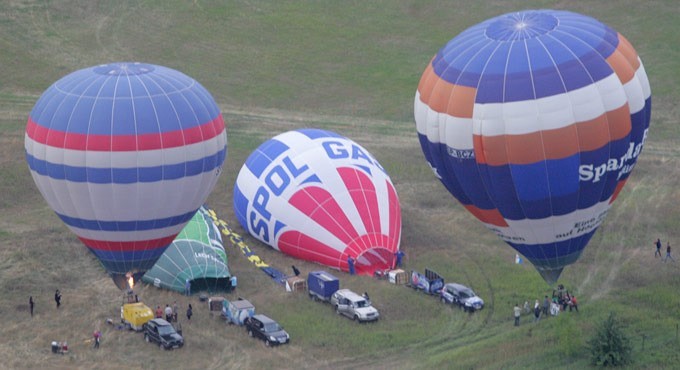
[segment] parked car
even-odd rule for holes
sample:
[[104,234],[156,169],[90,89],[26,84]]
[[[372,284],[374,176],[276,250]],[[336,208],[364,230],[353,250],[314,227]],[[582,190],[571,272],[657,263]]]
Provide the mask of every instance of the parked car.
[[479,297],[475,293],[472,289],[464,285],[455,283],[446,283],[441,291],[441,301],[445,303],[454,304],[465,310],[467,312],[472,312],[480,310],[484,307],[484,301]]
[[311,299],[315,300],[330,301],[332,294],[336,292],[339,288],[339,279],[328,272],[322,271],[313,271],[308,274],[307,284],[308,292]]
[[290,340],[289,334],[274,320],[262,314],[257,314],[253,316],[246,318],[245,323],[246,330],[249,336],[258,338],[264,341],[267,347],[275,345],[288,343]]
[[334,306],[337,313],[341,314],[360,322],[375,321],[379,319],[379,311],[371,305],[371,301],[357,294],[348,289],[341,289],[334,293],[331,298],[331,304]]
[[158,344],[161,349],[174,349],[182,347],[184,344],[183,338],[167,320],[155,318],[144,324],[144,338],[146,342],[153,342]]

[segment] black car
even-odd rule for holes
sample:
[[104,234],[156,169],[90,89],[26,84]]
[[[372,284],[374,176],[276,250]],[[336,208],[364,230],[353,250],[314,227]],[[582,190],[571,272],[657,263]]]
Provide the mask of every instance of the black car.
[[265,345],[269,346],[288,343],[290,339],[289,334],[274,320],[262,314],[257,314],[246,319],[245,324],[246,330],[251,337],[257,337],[265,341]]
[[175,328],[167,321],[163,319],[158,318],[148,321],[144,326],[144,338],[146,342],[158,343],[160,349],[173,349],[182,347],[185,344],[182,336],[176,332]]

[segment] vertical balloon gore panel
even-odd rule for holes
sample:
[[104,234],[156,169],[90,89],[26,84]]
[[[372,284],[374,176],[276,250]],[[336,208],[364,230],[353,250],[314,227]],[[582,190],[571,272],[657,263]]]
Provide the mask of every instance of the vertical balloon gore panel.
[[259,240],[282,252],[297,258],[348,271],[349,257],[354,261],[355,271],[362,274],[372,274],[375,270],[393,267],[401,236],[401,211],[396,191],[388,175],[378,162],[368,151],[351,140],[333,132],[316,129],[302,129],[281,134],[265,142],[251,154],[239,173],[234,188],[234,209],[241,226]]
[[42,94],[31,111],[26,128],[25,142],[26,158],[35,183],[45,200],[61,219],[95,255],[111,275],[139,274],[151,268],[166,248],[203,203],[214,187],[227,153],[225,126],[219,109],[209,92],[195,80],[173,69],[144,63],[125,62],[100,65],[76,71],[57,81]]
[[503,240],[530,260],[549,285],[555,283],[564,267],[576,261],[606,215],[634,167],[647,135],[651,116],[651,89],[641,60],[627,39],[610,27],[588,16],[566,11],[548,10],[528,10],[501,15],[472,26],[448,42],[431,60],[421,78],[414,101],[414,115],[420,143],[426,159],[446,188],[461,204]]

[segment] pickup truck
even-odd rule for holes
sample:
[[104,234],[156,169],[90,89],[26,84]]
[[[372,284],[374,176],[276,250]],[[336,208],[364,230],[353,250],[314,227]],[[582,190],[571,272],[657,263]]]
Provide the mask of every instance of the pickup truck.
[[307,282],[307,286],[309,297],[314,300],[329,301],[334,293],[339,289],[339,279],[325,271],[313,271],[308,274]]

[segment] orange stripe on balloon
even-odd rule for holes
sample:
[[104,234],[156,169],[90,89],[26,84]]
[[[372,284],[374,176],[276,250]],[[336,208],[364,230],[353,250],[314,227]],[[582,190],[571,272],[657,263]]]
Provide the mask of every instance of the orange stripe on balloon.
[[626,183],[627,179],[626,179],[618,182],[614,192],[609,203],[610,204],[612,204],[616,199]]
[[483,222],[489,224],[500,227],[508,227],[508,225],[503,217],[497,209],[493,209],[487,210],[479,208],[473,205],[464,205],[464,207],[478,219]]
[[619,44],[614,52],[606,59],[608,64],[609,64],[617,75],[622,84],[624,84],[632,80],[639,65],[637,54],[630,43],[621,35],[619,33]]
[[610,142],[624,138],[631,132],[630,114],[627,103],[621,107],[600,116],[592,120],[581,122],[557,129],[540,131],[519,135],[509,135],[487,136],[474,135],[473,142],[477,162],[494,166],[510,164],[530,164],[545,160],[566,158],[580,152],[596,150]]
[[431,63],[430,63],[424,72],[419,83],[418,90],[420,93],[420,100],[426,104],[435,111],[441,113],[445,113],[453,117],[466,118],[472,118],[476,93],[476,88],[452,84],[440,78],[436,74]]

